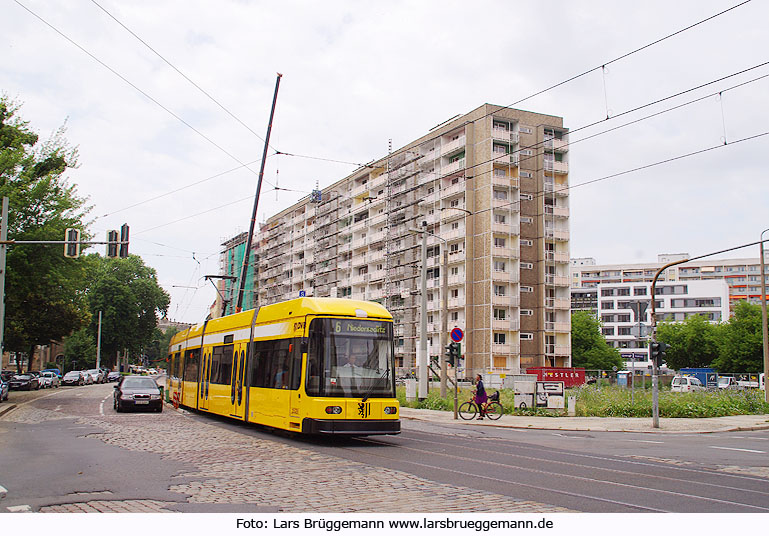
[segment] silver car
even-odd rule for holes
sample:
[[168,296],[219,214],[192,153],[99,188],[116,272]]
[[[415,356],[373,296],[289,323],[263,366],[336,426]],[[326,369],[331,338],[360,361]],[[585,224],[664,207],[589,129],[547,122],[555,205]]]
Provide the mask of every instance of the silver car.
[[41,387],[53,388],[52,387],[58,388],[61,384],[61,380],[57,374],[53,372],[42,372],[40,378],[41,383]]
[[103,383],[103,372],[99,369],[90,369],[84,372],[91,377],[92,381],[87,383]]

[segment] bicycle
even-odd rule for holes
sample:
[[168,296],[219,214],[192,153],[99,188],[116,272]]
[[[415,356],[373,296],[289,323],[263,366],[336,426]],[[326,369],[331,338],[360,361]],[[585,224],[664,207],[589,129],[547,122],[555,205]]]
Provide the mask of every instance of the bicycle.
[[[483,404],[483,415],[491,420],[498,420],[504,412],[503,407],[499,401],[499,391],[490,396],[487,402]],[[479,411],[478,404],[471,400],[460,405],[458,409],[460,417],[464,420],[473,420]]]

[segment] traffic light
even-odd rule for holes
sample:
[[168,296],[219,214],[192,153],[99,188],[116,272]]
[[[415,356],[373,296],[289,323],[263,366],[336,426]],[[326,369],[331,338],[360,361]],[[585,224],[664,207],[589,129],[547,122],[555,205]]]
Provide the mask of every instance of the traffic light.
[[652,342],[650,346],[650,360],[654,363],[657,368],[661,367],[665,359],[667,346],[665,343],[659,342]]
[[446,360],[451,366],[455,366],[459,360],[459,344],[452,341],[446,348]]
[[119,243],[118,245],[119,237],[119,233],[115,230],[111,230],[107,232],[107,258],[116,258],[118,255]]
[[122,224],[120,231],[120,239],[119,258],[128,258],[129,228],[128,224]]
[[79,257],[80,249],[80,238],[81,232],[79,229],[71,228],[67,228],[65,232],[65,241],[64,256],[68,258],[75,258]]

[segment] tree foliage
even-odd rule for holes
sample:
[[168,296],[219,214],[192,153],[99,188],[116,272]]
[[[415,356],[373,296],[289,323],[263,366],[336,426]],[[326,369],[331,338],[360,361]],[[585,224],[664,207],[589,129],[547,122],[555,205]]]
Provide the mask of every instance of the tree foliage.
[[571,318],[572,322],[571,342],[572,350],[572,366],[584,368],[588,370],[610,370],[615,366],[619,369],[624,368],[623,360],[618,350],[609,346],[601,332],[601,323],[592,313],[585,311],[574,311]]
[[[69,147],[64,137],[64,127],[58,130],[48,142],[39,143],[39,136],[31,130],[29,124],[18,117],[19,106],[0,96],[0,197],[7,196],[9,200],[8,238],[15,240],[62,240],[67,227],[79,228],[86,237],[83,219],[89,210],[84,199],[78,196],[74,185],[70,185],[64,175],[67,170],[77,165],[77,150]],[[7,257],[5,350],[29,353],[34,346],[61,339],[88,321],[84,289],[85,276],[83,262],[63,257],[63,246],[31,245],[18,244],[9,247]]]
[[155,333],[159,314],[166,313],[171,298],[158,284],[155,270],[145,265],[140,257],[132,255],[124,259],[113,259],[92,255],[88,259],[92,266],[90,276],[88,298],[92,315],[89,330],[95,337],[98,327],[98,312],[102,310],[102,335],[101,339],[102,361],[109,366],[114,366],[117,353],[126,349],[133,353],[137,353],[151,346]]
[[721,372],[747,373],[763,370],[762,319],[761,306],[742,301],[734,305],[733,314],[729,321],[720,327],[721,335],[719,339],[719,355],[713,362],[714,367]]
[[88,328],[84,327],[66,338],[64,342],[64,366],[66,371],[73,370],[80,370],[94,368],[96,363],[96,351],[97,347],[94,339]]
[[663,322],[658,325],[657,332],[658,340],[668,345],[666,352],[666,362],[669,368],[677,370],[687,367],[710,367],[719,355],[719,334],[721,327],[711,323],[699,315],[691,315],[683,322]]

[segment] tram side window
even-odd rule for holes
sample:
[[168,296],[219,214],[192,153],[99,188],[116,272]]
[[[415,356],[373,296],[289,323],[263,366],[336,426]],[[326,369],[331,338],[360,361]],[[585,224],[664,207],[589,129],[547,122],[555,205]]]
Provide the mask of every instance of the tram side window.
[[187,351],[185,358],[184,375],[183,380],[187,381],[198,382],[198,373],[200,353],[200,349]]
[[295,390],[299,388],[301,377],[301,353],[296,339],[284,339],[269,341],[254,341],[254,358],[252,373],[252,387],[287,389]]
[[181,357],[179,352],[175,352],[177,353],[169,354],[168,356],[169,366],[168,364],[170,378],[177,379],[180,377],[181,365]]
[[211,383],[229,385],[231,382],[231,375],[234,349],[233,345],[222,346],[214,347],[212,357],[211,370],[210,379]]

